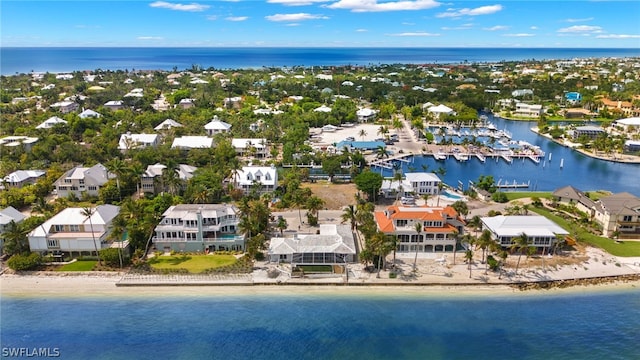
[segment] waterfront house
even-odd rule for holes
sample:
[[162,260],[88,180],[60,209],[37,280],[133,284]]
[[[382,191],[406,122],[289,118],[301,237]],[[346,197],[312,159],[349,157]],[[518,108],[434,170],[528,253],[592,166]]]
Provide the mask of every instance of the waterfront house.
[[234,148],[238,156],[250,156],[258,158],[263,158],[268,156],[269,154],[267,146],[267,140],[264,138],[234,138],[231,142],[232,147]]
[[640,133],[640,117],[632,117],[628,118],[615,120],[613,125],[622,127],[625,131],[630,133],[634,132],[636,133]]
[[159,136],[156,134],[137,134],[127,133],[120,136],[119,142],[118,149],[123,152],[134,149],[140,149],[148,147],[156,147],[159,143]]
[[17,170],[4,177],[2,180],[3,182],[3,186],[9,188],[20,188],[26,185],[36,183],[37,180],[45,175],[45,171],[41,170]]
[[156,226],[152,240],[155,248],[160,251],[197,252],[230,251],[242,251],[244,247],[244,236],[236,234],[239,221],[239,210],[234,205],[220,204],[181,204],[169,207],[163,214],[160,223]]
[[[453,207],[403,206],[392,205],[383,211],[374,212],[378,230],[386,234],[398,237],[398,252],[434,252],[453,251],[456,244],[456,238],[463,233],[465,223]],[[420,224],[421,231],[417,233],[415,224]]]
[[572,139],[576,140],[583,136],[585,136],[590,139],[595,139],[599,136],[605,133],[605,131],[602,127],[596,126],[577,126],[572,132]]
[[573,205],[579,210],[587,214],[592,217],[594,214],[595,202],[589,198],[586,194],[572,186],[566,186],[555,190],[552,194],[553,198],[560,203],[568,205]]
[[325,224],[321,224],[319,230],[319,234],[295,234],[292,238],[276,237],[270,240],[268,252],[269,261],[277,263],[281,262],[290,263],[293,265],[307,265],[320,264],[341,265],[356,262],[356,248],[353,233],[349,225]]
[[625,152],[630,153],[635,153],[640,152],[640,141],[638,140],[626,140],[623,148]]
[[538,118],[542,113],[542,105],[538,104],[529,104],[522,102],[516,102],[516,109],[514,114],[517,116],[526,117]]
[[115,178],[116,176],[108,171],[106,167],[101,164],[97,164],[89,168],[78,166],[64,173],[54,184],[58,197],[66,197],[72,194],[78,198],[81,198],[83,192],[91,196],[98,196],[100,188],[107,183],[109,179]]
[[439,105],[430,107],[426,110],[430,113],[437,119],[438,119],[442,116],[450,115],[454,115],[456,114],[454,110],[445,105],[441,104]]
[[182,136],[174,139],[172,144],[172,148],[178,148],[184,150],[194,149],[199,148],[211,148],[214,143],[212,138],[205,136]]
[[[112,221],[119,213],[120,207],[106,204],[91,208],[92,213],[89,217],[85,214],[83,208],[66,208],[39,226],[35,227],[28,235],[29,246],[32,252],[46,253],[58,255],[67,254],[72,256],[81,255],[95,254],[96,248],[100,250],[110,247],[113,243],[110,239],[112,228]],[[122,243],[122,247],[126,250],[126,245]]]
[[415,194],[419,195],[423,195],[427,194],[434,195],[439,194],[439,186],[442,182],[440,178],[434,173],[421,172],[412,172],[404,174],[406,179],[411,185]]
[[602,226],[603,232],[603,236],[610,237],[616,237],[619,239],[631,239],[640,240],[640,198],[637,197],[627,192],[624,192],[600,198],[596,203],[594,219]]
[[69,113],[75,111],[80,107],[77,103],[70,101],[60,101],[62,102],[57,102],[51,105],[50,107],[58,111],[63,114]]
[[49,118],[37,126],[36,125],[36,129],[49,129],[59,124],[67,124],[67,121],[63,119],[56,116],[54,116]]
[[208,123],[204,126],[204,127],[206,131],[209,136],[212,136],[219,133],[226,133],[230,132],[232,125],[229,124],[223,121],[219,120],[217,116],[213,116],[215,117]]
[[525,233],[528,238],[528,243],[539,251],[549,252],[549,250],[558,239],[559,236],[564,236],[569,234],[566,230],[550,220],[542,216],[507,216],[502,215],[491,217],[481,217],[482,226],[483,230],[490,230],[493,240],[497,242],[502,248],[511,248],[515,238]]
[[278,174],[275,166],[244,166],[232,176],[232,181],[235,187],[239,189],[242,189],[245,194],[248,194],[255,190],[259,194],[272,192],[278,187]]

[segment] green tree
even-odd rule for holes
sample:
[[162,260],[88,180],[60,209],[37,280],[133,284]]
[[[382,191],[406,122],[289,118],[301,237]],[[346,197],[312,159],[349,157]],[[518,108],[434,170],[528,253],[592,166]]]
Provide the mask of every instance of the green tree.
[[380,189],[382,184],[383,178],[379,173],[373,172],[370,170],[365,170],[354,178],[354,181],[358,189],[366,194],[367,194],[367,198],[371,201],[375,201],[377,195]]
[[518,236],[513,239],[513,242],[510,248],[513,250],[517,251],[519,254],[515,270],[515,274],[517,275],[518,270],[520,261],[523,254],[523,253],[528,252],[529,247],[530,248],[528,236],[523,232]]
[[88,207],[84,207],[81,211],[81,215],[84,216],[89,220],[91,233],[95,250],[99,265],[102,265],[100,254],[96,240],[92,222],[92,217],[96,209]]
[[458,214],[463,216],[466,220],[466,215],[470,214],[469,213],[469,210],[466,202],[461,200],[458,200],[451,205],[457,212]]
[[30,249],[27,235],[29,231],[22,223],[17,223],[12,219],[5,227],[4,231],[0,235],[4,242],[3,253],[9,256],[19,254],[28,253]]
[[281,237],[283,234],[283,232],[288,226],[287,220],[283,217],[279,217],[276,226],[280,231]]

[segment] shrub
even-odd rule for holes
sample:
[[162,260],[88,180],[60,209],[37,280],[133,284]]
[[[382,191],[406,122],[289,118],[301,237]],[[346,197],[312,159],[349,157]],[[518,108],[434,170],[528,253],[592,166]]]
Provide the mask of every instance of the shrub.
[[397,278],[397,273],[393,272],[390,272],[389,274],[389,278],[393,279]]
[[499,262],[491,255],[490,254],[487,258],[487,264],[492,271],[497,271],[499,268]]
[[18,254],[14,255],[9,259],[7,263],[10,268],[17,271],[31,270],[39,266],[42,262],[42,257],[36,253],[32,253],[27,255]]
[[505,203],[509,201],[508,198],[505,193],[501,192],[497,192],[492,195],[492,200],[499,203]]
[[115,248],[108,248],[100,250],[100,254],[101,258],[108,266],[115,267],[120,267],[120,262],[121,256],[122,254],[122,266],[127,265],[129,258],[125,257],[124,250],[121,255],[119,249]]

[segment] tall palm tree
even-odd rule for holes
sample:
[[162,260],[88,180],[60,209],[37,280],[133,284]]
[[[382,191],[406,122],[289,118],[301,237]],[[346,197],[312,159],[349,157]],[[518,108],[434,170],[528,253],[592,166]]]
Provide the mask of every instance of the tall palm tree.
[[423,227],[422,223],[418,222],[414,223],[414,228],[417,234],[416,239],[415,250],[415,254],[413,267],[413,271],[417,271],[417,262],[418,250],[419,246],[418,245]]
[[519,252],[519,254],[516,266],[515,273],[517,276],[519,265],[523,252],[527,251],[529,247],[529,243],[528,236],[523,232],[518,236],[513,239],[513,242],[510,248]]
[[85,207],[81,209],[81,215],[87,217],[85,218],[89,220],[90,225],[91,233],[95,249],[98,260],[99,265],[103,265],[102,264],[98,248],[96,241],[95,235],[92,222],[92,216],[95,212],[95,208]]
[[493,239],[490,231],[485,229],[477,239],[475,243],[476,246],[482,250],[482,258],[481,262],[484,263],[485,261],[485,255],[487,251],[487,250],[491,248],[491,245],[495,243]]
[[364,139],[364,137],[367,136],[367,133],[365,129],[361,129],[358,134],[358,136],[360,136],[363,141]]
[[473,277],[472,276],[472,269],[473,255],[473,251],[471,247],[469,247],[465,252],[465,258],[467,261],[469,273],[469,278]]
[[355,232],[357,224],[356,213],[356,207],[353,205],[348,205],[343,209],[343,213],[341,214],[342,224],[349,222],[351,227],[351,230]]
[[319,211],[323,208],[325,204],[324,200],[317,196],[313,195],[307,199],[306,204],[307,209],[313,213],[317,220],[318,218],[319,220]]

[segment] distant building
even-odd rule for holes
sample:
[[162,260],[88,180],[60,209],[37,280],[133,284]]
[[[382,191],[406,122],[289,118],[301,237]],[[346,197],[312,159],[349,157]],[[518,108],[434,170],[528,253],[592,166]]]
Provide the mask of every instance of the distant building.
[[156,147],[159,143],[159,136],[156,134],[135,134],[127,133],[121,135],[118,147],[120,151],[126,151],[136,149],[140,149],[148,147]]
[[577,104],[581,102],[582,100],[582,95],[578,92],[569,92],[565,94],[565,100],[570,104]]
[[519,89],[512,91],[512,96],[514,97],[518,97],[533,96],[533,90],[529,89]]
[[269,155],[267,144],[267,140],[264,138],[233,138],[232,141],[232,145],[236,152],[240,156],[252,156],[258,158],[263,158]]
[[573,139],[577,139],[581,137],[581,136],[585,136],[589,138],[590,139],[595,139],[599,136],[605,133],[604,129],[598,126],[579,126],[574,129],[572,135],[573,133]]
[[442,181],[438,176],[433,173],[419,172],[413,173],[406,173],[405,176],[406,180],[410,183],[416,195],[424,195],[426,194],[435,195],[439,194],[439,185]]
[[211,148],[213,145],[213,138],[205,136],[180,136],[182,137],[175,138],[172,144],[172,148],[178,148],[184,150],[194,149],[199,148]]
[[375,110],[368,108],[363,108],[356,111],[356,115],[359,122],[369,122],[375,120],[376,117],[378,112]]
[[640,152],[640,141],[638,140],[626,140],[624,144],[624,151],[630,153]]
[[168,130],[174,128],[183,127],[183,125],[172,119],[166,119],[155,127],[154,130],[159,131],[164,130]]
[[99,118],[103,116],[99,113],[95,111],[90,109],[85,109],[87,110],[83,110],[79,115],[79,117],[84,119],[87,118]]
[[232,175],[232,181],[237,188],[242,189],[245,194],[250,194],[254,188],[257,190],[258,194],[273,192],[278,186],[278,176],[277,169],[273,166],[244,166],[234,175]]
[[514,115],[524,117],[539,118],[542,113],[542,105],[538,104],[529,104],[522,102],[517,102],[516,105],[516,109]]
[[208,123],[204,126],[204,127],[206,131],[209,136],[212,136],[219,133],[228,133],[230,130],[232,126],[229,124],[223,121],[219,120],[217,116],[213,116],[215,117]]
[[123,101],[119,100],[113,100],[115,101],[110,101],[106,102],[103,106],[111,110],[119,110],[124,109],[125,106]]
[[56,116],[54,116],[49,118],[37,126],[36,125],[36,129],[49,129],[59,124],[67,124],[67,121]]
[[69,113],[75,111],[80,107],[77,103],[70,101],[61,101],[63,102],[58,102],[51,105],[50,107],[57,110],[61,113],[64,114]]
[[45,171],[41,170],[17,170],[4,177],[3,180],[4,184],[3,185],[9,188],[20,188],[26,185],[30,184],[34,184],[37,180],[45,175]]
[[36,137],[18,136],[8,136],[0,139],[0,146],[7,148],[15,148],[21,145],[25,151],[29,152],[34,144],[40,140]]

